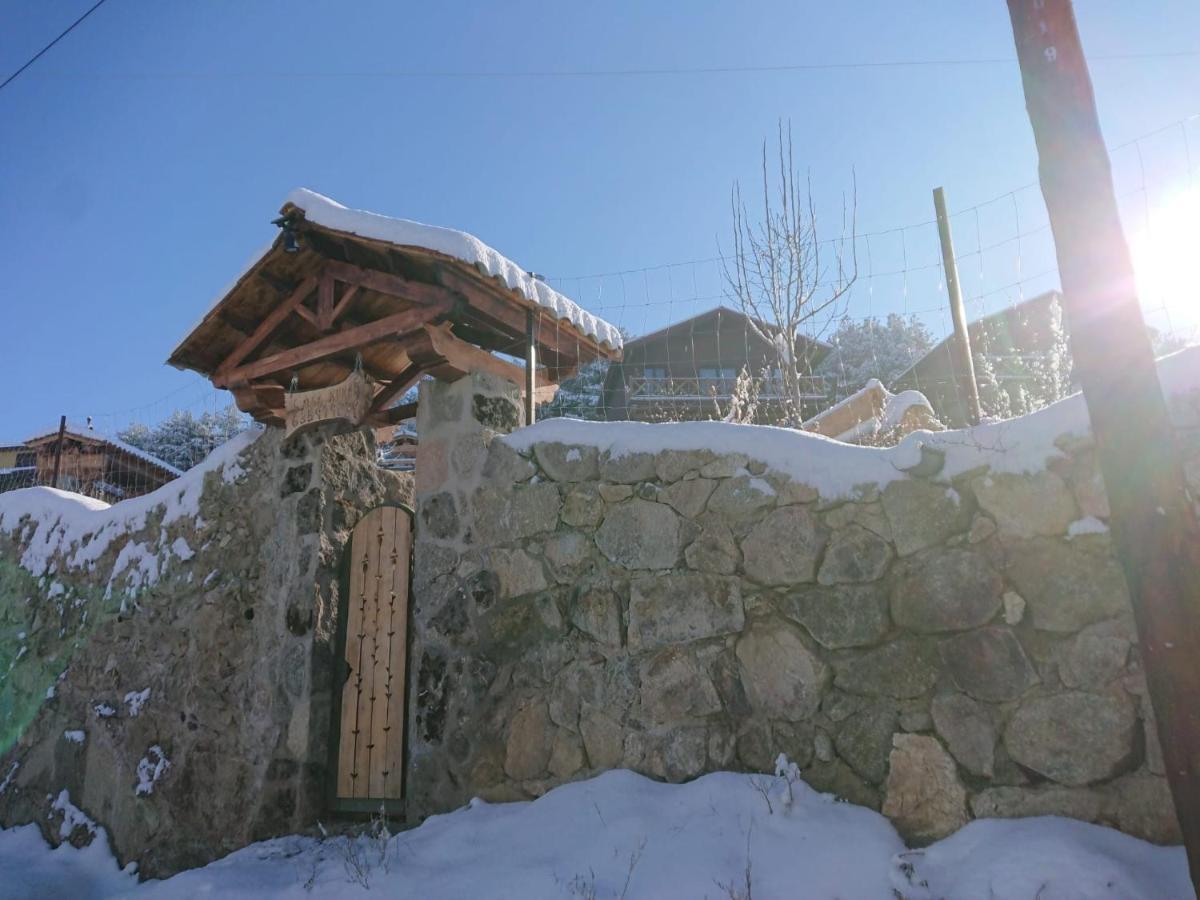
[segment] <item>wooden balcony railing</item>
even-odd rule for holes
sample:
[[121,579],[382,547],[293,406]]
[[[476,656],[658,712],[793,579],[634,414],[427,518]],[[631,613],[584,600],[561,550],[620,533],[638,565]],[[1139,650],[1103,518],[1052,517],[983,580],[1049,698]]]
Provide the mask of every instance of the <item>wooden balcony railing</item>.
[[[737,378],[715,377],[647,377],[638,376],[628,379],[627,387],[629,402],[643,402],[669,400],[682,401],[698,401],[730,398],[735,388]],[[801,380],[801,400],[826,400],[833,394],[834,380],[825,376],[803,376]],[[781,379],[768,379],[762,382],[759,396],[761,400],[781,400],[785,395]]]

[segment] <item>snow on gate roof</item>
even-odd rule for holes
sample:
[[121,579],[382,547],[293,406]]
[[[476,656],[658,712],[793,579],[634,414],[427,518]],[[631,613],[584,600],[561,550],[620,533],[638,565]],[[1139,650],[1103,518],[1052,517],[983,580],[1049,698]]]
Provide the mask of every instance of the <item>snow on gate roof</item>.
[[621,336],[615,327],[583,309],[470,234],[347,208],[313,191],[299,189],[290,193],[275,224],[282,228],[276,240],[250,264],[170,356],[169,364],[199,372],[233,392],[240,408],[269,424],[282,421],[285,389],[295,377],[300,391],[337,384],[360,364],[369,380],[381,386],[373,399],[368,418],[380,425],[392,402],[424,372],[452,379],[472,370],[490,371],[520,382],[520,370],[490,354],[527,357],[527,345],[535,349],[539,394],[573,373],[585,362],[620,356]]

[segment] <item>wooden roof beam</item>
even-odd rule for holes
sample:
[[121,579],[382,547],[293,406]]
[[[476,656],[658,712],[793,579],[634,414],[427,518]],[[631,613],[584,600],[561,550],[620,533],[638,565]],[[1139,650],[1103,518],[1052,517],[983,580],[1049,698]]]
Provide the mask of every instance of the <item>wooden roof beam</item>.
[[252,334],[240,343],[221,363],[214,374],[214,385],[223,374],[235,368],[251,353],[259,347],[293,310],[297,309],[317,285],[317,279],[309,276],[294,290],[290,296],[272,310],[255,329]]
[[372,322],[347,329],[298,347],[279,352],[249,363],[217,373],[213,378],[214,385],[221,388],[296,368],[409,332],[450,312],[454,301],[444,297],[429,305],[417,306]]
[[[473,311],[505,327],[513,337],[515,342],[522,341],[526,331],[526,310],[530,301],[501,299],[494,291],[487,290],[449,267],[440,267],[438,276],[447,287],[465,297]],[[592,341],[583,338],[570,326],[564,325],[548,316],[537,315],[535,325],[535,339],[540,353],[552,357],[546,360],[551,368],[574,369],[580,362],[600,357]]]
[[432,305],[455,299],[453,293],[444,287],[415,281],[375,270],[364,269],[349,263],[332,260],[326,260],[324,271],[335,279],[349,285],[361,287],[401,299],[425,305]]

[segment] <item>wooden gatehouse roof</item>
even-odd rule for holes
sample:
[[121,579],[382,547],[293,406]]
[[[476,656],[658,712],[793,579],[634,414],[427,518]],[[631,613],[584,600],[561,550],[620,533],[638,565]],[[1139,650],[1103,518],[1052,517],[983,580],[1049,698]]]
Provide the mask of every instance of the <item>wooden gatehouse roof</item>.
[[617,328],[595,317],[470,234],[346,208],[310,190],[292,191],[280,211],[278,237],[235,281],[167,360],[174,367],[197,371],[233,393],[239,408],[272,425],[282,422],[285,390],[294,382],[303,391],[335,385],[347,377],[360,358],[365,373],[378,384],[368,424],[386,424],[402,417],[389,406],[425,373],[452,379],[477,368],[519,381],[521,369],[493,354],[525,358],[527,344],[534,345],[539,388],[550,388],[588,361],[620,355],[621,338]]

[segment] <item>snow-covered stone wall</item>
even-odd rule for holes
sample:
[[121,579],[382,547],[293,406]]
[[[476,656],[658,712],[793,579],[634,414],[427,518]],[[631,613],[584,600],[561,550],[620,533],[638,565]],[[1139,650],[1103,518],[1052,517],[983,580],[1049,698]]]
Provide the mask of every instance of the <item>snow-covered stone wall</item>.
[[[418,468],[410,797],[419,812],[445,811],[477,794],[492,800],[534,797],[558,783],[619,766],[675,782],[718,769],[769,771],[780,752],[799,764],[809,784],[883,811],[913,841],[937,839],[974,817],[1059,814],[1102,823],[1161,843],[1179,840],[1139,661],[1128,595],[1105,525],[1108,509],[1081,398],[1074,397],[1036,416],[967,431],[912,435],[894,449],[848,447],[808,434],[716,423],[661,425],[548,421],[504,437],[520,420],[516,395],[501,383],[478,377],[451,385],[423,384]],[[1190,350],[1163,368],[1197,471],[1195,394],[1200,358]]]
[[257,839],[295,830],[315,821],[325,804],[339,563],[352,527],[364,513],[383,502],[411,499],[411,476],[381,471],[364,436],[306,435],[284,443],[278,430],[239,436],[199,466],[154,493],[110,507],[42,487],[0,495],[0,825],[37,821],[51,840],[85,841],[102,825],[121,861],[138,860],[141,874],[155,876],[203,863]]

